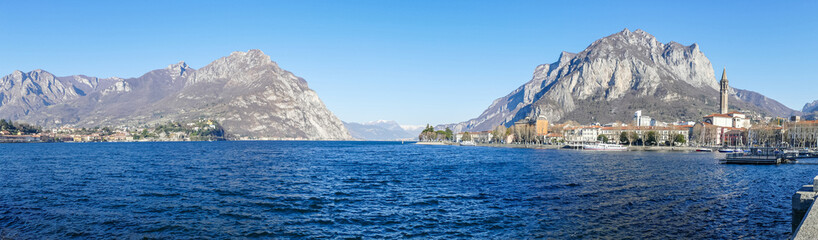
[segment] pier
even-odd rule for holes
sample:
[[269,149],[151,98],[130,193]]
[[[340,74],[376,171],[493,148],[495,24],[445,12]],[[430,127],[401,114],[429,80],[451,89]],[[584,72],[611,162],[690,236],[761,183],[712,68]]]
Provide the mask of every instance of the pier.
[[751,148],[749,152],[731,153],[726,155],[725,159],[720,160],[720,163],[727,164],[750,164],[769,165],[787,163],[795,162],[799,159],[808,158],[816,158],[818,156],[812,153],[808,153],[800,154],[796,151],[788,151],[772,148]]
[[792,219],[793,239],[818,239],[818,208],[814,207],[816,196],[818,196],[818,176],[813,179],[813,185],[804,185],[792,196]]

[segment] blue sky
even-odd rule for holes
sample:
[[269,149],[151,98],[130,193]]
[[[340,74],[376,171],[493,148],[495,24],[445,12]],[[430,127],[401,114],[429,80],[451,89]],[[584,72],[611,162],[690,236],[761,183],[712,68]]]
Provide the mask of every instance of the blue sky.
[[731,85],[759,92],[799,111],[806,102],[818,99],[818,1],[632,1],[412,1],[54,1],[0,1],[0,74],[4,75],[16,70],[44,69],[60,76],[80,74],[102,77],[136,77],[146,72],[183,60],[196,69],[232,52],[260,48],[282,67],[306,79],[330,109],[342,120],[360,122],[384,119],[415,125],[457,122],[476,117],[495,99],[505,95],[530,79],[536,65],[555,62],[561,51],[579,52],[595,40],[626,28],[646,30],[662,42],[698,43],[717,71],[726,66]]

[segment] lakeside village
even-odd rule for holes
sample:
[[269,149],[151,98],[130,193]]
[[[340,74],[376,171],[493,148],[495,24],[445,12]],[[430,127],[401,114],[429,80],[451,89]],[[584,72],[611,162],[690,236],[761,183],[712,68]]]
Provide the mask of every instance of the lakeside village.
[[551,125],[545,116],[523,118],[507,128],[501,125],[490,131],[452,133],[451,129],[437,130],[428,125],[418,137],[421,144],[447,143],[465,145],[515,144],[538,145],[552,145],[600,150],[608,148],[615,150],[626,150],[628,146],[650,146],[685,147],[689,150],[711,151],[715,149],[725,152],[737,152],[752,148],[809,149],[818,147],[818,120],[802,121],[801,116],[793,116],[788,119],[765,117],[749,112],[728,111],[728,82],[724,73],[720,82],[720,112],[704,116],[700,121],[682,121],[670,123],[658,121],[642,114],[641,110],[636,112],[628,125],[622,122],[600,124],[582,125],[573,121]]
[[0,118],[0,143],[60,142],[136,142],[159,141],[217,141],[226,139],[223,127],[216,120],[198,120],[186,123],[176,122],[170,122],[142,127],[124,127],[114,128],[108,127],[78,128],[65,126],[51,129],[47,129],[23,123],[16,123]]

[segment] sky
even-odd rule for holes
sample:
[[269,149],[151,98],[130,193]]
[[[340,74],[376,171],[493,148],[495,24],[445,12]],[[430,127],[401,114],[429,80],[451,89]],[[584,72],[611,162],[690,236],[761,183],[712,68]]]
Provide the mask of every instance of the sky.
[[405,125],[443,124],[463,121],[476,117],[496,99],[504,96],[531,79],[535,66],[556,61],[561,51],[580,52],[595,40],[620,31],[642,29],[663,42],[675,41],[686,45],[697,43],[712,63],[718,76],[725,66],[731,86],[759,92],[799,111],[807,103],[818,99],[818,1],[461,1],[357,1],[105,1],[0,1],[0,75],[11,74],[14,70],[29,71],[40,68],[59,76],[82,74],[99,77],[137,77],[151,70],[185,60],[192,68],[199,68],[234,51],[262,50],[282,67],[305,79],[330,110],[343,121],[356,122],[394,120]]

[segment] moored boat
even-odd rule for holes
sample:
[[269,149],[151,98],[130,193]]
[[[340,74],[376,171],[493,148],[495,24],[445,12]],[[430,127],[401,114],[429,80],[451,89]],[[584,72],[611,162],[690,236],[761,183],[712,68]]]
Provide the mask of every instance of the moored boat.
[[476,143],[472,141],[463,141],[458,145],[463,146],[476,146]]
[[699,152],[713,152],[713,150],[709,148],[698,148],[694,151]]
[[749,151],[739,148],[728,148],[724,147],[726,148],[720,148],[718,151],[721,153],[744,153]]
[[593,145],[585,145],[584,144],[583,149],[587,150],[600,151],[626,151],[628,147],[616,144],[595,144]]

